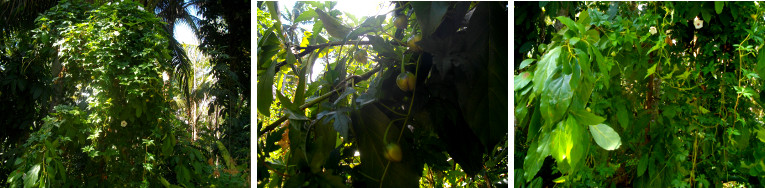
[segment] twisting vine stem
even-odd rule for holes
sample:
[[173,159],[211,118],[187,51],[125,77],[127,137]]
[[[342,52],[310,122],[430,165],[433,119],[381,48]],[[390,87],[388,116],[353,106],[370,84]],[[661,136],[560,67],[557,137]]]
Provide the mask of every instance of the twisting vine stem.
[[[411,113],[415,95],[416,93],[416,87],[414,87],[412,91],[412,95],[405,119],[403,124],[402,125],[399,135],[397,139],[396,144],[399,144],[401,138],[403,134],[403,130],[405,130],[410,116],[411,116]],[[380,179],[380,188],[384,187],[383,186],[383,183],[387,173],[387,171],[390,165],[390,160],[388,160],[385,166],[385,168],[382,176]],[[421,54],[418,58],[416,65],[415,72],[415,79],[418,78],[417,73],[418,75],[419,64],[422,56]],[[387,134],[387,129],[386,131],[386,136]]]

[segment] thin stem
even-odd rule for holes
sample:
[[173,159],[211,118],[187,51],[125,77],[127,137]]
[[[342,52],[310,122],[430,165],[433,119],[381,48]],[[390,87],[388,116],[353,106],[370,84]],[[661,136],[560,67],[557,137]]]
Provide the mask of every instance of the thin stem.
[[[400,133],[396,142],[398,145],[403,134],[403,130],[406,129],[407,124],[409,117],[411,114],[413,103],[415,99],[416,90],[415,86],[412,91],[412,96],[410,100],[410,105],[409,105],[407,114],[405,118],[404,124],[402,125]],[[383,174],[381,178],[380,184],[380,188],[382,188],[383,184],[383,180],[385,179],[387,172],[388,168],[390,165],[390,160],[388,160]],[[420,59],[422,56],[421,54],[418,58],[415,71],[415,79],[417,78],[417,74],[418,72]]]
[[[340,87],[333,90],[323,95],[322,95],[315,99],[300,106],[300,110],[303,110],[316,104],[336,93],[343,89],[344,89],[344,87]],[[260,136],[265,133],[272,130],[278,126],[279,124],[288,119],[288,115],[284,115],[274,122],[269,125],[263,130],[258,133],[259,137]],[[353,80],[354,84],[355,84],[368,79],[369,78],[375,73],[383,69],[379,66],[360,76],[357,77],[359,78]],[[344,83],[339,83],[342,84]]]

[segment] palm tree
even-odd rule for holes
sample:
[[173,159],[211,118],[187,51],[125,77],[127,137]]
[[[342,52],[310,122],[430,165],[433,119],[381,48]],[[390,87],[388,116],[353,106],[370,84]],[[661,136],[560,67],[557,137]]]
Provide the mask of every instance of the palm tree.
[[[215,84],[216,80],[211,73],[212,68],[208,57],[199,51],[198,47],[194,45],[184,44],[183,46],[185,54],[187,54],[191,63],[191,68],[190,76],[184,83],[178,82],[178,87],[184,87],[190,92],[189,95],[185,95],[174,99],[179,107],[185,114],[179,114],[181,118],[185,119],[192,128],[192,140],[196,140],[201,125],[210,125],[213,130],[217,125],[219,113],[214,113],[220,110],[212,103],[215,97],[211,93],[212,85]],[[212,117],[206,114],[211,111]]]

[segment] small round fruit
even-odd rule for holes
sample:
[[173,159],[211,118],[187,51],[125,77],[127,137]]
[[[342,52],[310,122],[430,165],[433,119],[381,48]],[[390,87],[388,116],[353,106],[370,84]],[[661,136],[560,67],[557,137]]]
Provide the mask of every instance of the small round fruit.
[[393,162],[400,162],[402,158],[402,154],[400,146],[394,143],[391,143],[387,145],[385,154],[385,158]]
[[611,52],[611,56],[616,56],[616,52]]
[[412,37],[411,37],[407,43],[407,46],[413,51],[417,52],[421,51],[420,47],[415,43],[420,41],[422,37],[420,35],[416,35]]
[[354,54],[354,58],[356,61],[365,65],[368,63],[367,54],[365,50],[359,50]]
[[416,78],[413,73],[406,71],[408,72],[403,72],[398,75],[396,81],[397,86],[403,91],[413,91],[416,85]]
[[400,16],[396,16],[394,22],[395,27],[399,29],[405,29],[407,25],[407,17],[404,15],[398,15]]

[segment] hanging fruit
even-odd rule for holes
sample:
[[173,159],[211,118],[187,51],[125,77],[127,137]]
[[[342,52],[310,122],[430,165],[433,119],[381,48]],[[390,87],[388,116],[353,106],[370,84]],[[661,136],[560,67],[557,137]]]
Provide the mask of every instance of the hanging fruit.
[[416,85],[416,79],[415,75],[410,72],[406,71],[401,73],[397,76],[396,83],[399,88],[403,91],[413,91]]
[[402,158],[402,154],[401,149],[399,145],[394,143],[391,143],[387,145],[386,150],[384,155],[386,159],[387,159],[393,162],[400,162]]

